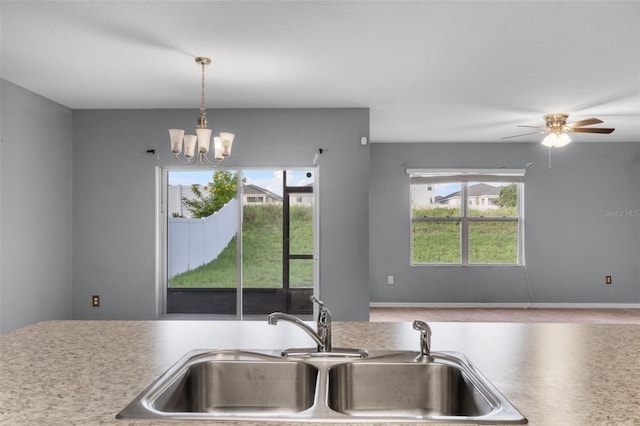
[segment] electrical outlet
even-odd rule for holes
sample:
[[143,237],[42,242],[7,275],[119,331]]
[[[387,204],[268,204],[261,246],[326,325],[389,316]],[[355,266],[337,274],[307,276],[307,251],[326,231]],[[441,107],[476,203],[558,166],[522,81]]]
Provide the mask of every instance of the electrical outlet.
[[390,285],[394,284],[394,276],[392,275],[388,275],[388,278],[387,283]]
[[99,307],[100,305],[100,296],[98,295],[93,295],[92,298],[92,307]]
[[605,284],[609,285],[612,284],[612,277],[611,275],[607,275],[605,278]]

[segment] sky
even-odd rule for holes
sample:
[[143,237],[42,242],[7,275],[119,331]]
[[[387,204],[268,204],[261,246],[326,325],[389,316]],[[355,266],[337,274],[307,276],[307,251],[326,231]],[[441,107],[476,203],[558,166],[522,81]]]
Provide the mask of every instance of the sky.
[[[282,170],[268,169],[270,170],[243,170],[242,172],[247,184],[252,184],[266,189],[281,196],[282,194]],[[187,185],[198,184],[203,185],[211,182],[215,170],[173,170],[168,172],[168,185]],[[287,170],[287,184],[290,186],[303,186],[314,182],[313,170]],[[311,173],[311,177],[307,177],[307,173]]]

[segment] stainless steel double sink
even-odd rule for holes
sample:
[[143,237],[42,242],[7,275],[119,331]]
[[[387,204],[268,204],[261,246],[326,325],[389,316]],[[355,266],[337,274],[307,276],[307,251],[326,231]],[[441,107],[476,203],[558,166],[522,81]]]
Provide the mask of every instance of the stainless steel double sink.
[[353,359],[317,354],[303,358],[284,357],[275,352],[228,350],[196,350],[188,353],[117,415],[121,419],[158,419],[247,421],[387,422],[419,422],[497,424],[522,424],[528,421],[462,354],[451,352],[433,352],[429,361],[422,360],[416,352],[373,351],[367,358]]

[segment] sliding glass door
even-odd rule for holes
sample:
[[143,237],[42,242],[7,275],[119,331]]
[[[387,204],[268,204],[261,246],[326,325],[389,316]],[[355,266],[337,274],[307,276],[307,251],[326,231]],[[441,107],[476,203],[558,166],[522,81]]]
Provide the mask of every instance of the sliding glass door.
[[237,172],[232,170],[220,171],[169,171],[167,178],[167,253],[166,257],[167,273],[167,313],[210,313],[232,315],[237,315],[236,301],[238,268],[237,255],[237,241],[240,228],[239,213],[241,207],[237,199]]
[[239,317],[246,315],[260,315],[275,311],[281,311],[299,314],[311,314],[312,308],[309,298],[313,291],[317,269],[315,219],[316,215],[314,187],[316,182],[315,170],[246,169],[242,170],[188,171],[167,171],[166,184],[166,252],[167,278],[166,313],[211,314]]

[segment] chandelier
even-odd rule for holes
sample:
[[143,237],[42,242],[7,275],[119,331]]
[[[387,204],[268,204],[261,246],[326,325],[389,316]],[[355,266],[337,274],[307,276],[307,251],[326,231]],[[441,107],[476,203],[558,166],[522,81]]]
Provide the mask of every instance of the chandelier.
[[[205,66],[211,64],[211,59],[206,57],[196,57],[195,62],[201,65],[202,74],[201,79],[201,99],[200,114],[197,121],[196,135],[188,134],[182,129],[169,129],[171,145],[171,151],[177,160],[185,164],[196,164],[196,158],[199,164],[206,164],[212,166],[216,166],[223,162],[230,155],[234,137],[234,133],[223,132],[213,138],[214,144],[214,148],[213,152],[214,160],[209,159],[207,155],[210,150],[210,146],[212,130],[207,127],[207,113],[205,103]],[[179,156],[183,149],[184,144],[184,159]]]

